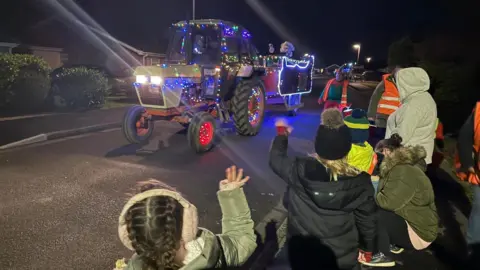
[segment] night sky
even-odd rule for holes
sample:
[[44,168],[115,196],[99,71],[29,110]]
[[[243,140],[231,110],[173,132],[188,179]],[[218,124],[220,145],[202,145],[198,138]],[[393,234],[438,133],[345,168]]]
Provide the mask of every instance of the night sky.
[[[463,25],[471,10],[468,6],[453,3],[459,3],[464,0],[451,1],[415,0],[393,1],[377,0],[335,1],[313,0],[260,0],[270,11],[298,40],[296,46],[302,50],[313,52],[324,65],[354,60],[357,54],[352,48],[352,43],[362,43],[362,58],[369,56],[376,60],[386,60],[389,43],[409,33],[442,29],[443,27],[466,29]],[[114,37],[145,51],[164,52],[166,44],[164,39],[166,30],[174,22],[188,18],[192,15],[191,0],[76,0],[75,2],[99,24]],[[64,46],[73,40],[81,38],[65,25],[65,20],[51,4],[55,2],[68,3],[72,0],[6,0],[0,14],[2,25],[0,32],[1,41],[13,41],[46,46]],[[215,18],[232,21],[242,25],[251,31],[256,47],[262,52],[266,51],[269,43],[273,43],[277,49],[284,40],[243,0],[197,0],[196,18]],[[88,38],[83,40],[88,43]]]

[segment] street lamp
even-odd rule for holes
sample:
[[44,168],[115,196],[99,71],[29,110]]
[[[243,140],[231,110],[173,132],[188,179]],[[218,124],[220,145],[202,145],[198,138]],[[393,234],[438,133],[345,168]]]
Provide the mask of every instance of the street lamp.
[[367,57],[366,59],[368,64],[370,62],[372,58],[370,57]]
[[359,61],[361,46],[360,44],[355,44],[354,43],[353,48],[357,50],[357,62],[359,62]]
[[196,5],[195,0],[192,0],[193,15],[193,20],[195,20],[195,9],[196,9],[195,5],[195,3]]

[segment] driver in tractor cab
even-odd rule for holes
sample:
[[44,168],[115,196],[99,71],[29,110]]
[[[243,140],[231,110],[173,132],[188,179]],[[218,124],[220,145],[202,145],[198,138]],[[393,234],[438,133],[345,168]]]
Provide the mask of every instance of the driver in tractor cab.
[[336,76],[334,79],[330,79],[327,83],[318,100],[319,105],[324,105],[324,109],[332,108],[338,108],[342,110],[347,107],[349,107],[347,103],[347,97],[349,81],[348,81],[346,72],[341,68],[336,72]]

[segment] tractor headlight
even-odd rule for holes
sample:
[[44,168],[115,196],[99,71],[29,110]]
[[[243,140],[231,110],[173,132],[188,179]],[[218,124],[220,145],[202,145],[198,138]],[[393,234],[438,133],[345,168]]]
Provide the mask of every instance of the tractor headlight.
[[137,75],[136,78],[136,82],[142,84],[144,84],[148,82],[147,76],[143,75]]
[[158,76],[152,76],[150,80],[150,83],[155,85],[159,85],[161,84],[163,80],[162,81],[162,77]]

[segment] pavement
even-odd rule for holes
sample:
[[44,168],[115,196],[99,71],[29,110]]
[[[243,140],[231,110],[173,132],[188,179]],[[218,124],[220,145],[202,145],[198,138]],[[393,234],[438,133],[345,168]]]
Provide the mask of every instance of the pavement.
[[[268,152],[271,140],[275,136],[274,120],[283,113],[273,112],[267,114],[262,132],[256,137],[241,137],[228,130],[222,138],[221,143],[210,152],[200,155],[194,154],[188,146],[183,129],[175,123],[158,123],[154,134],[166,142],[157,152],[150,155],[138,155],[136,146],[128,144],[118,128],[40,143],[19,148],[0,151],[0,222],[3,232],[0,236],[0,269],[112,269],[116,259],[130,257],[131,253],[122,246],[117,235],[117,219],[128,193],[137,181],[155,178],[183,193],[199,209],[200,225],[217,233],[221,232],[221,213],[216,198],[218,183],[224,176],[224,169],[233,164],[243,168],[251,178],[245,189],[254,221],[261,226],[277,205],[285,190],[285,183],[270,171],[268,164]],[[70,114],[4,121],[0,121],[1,133],[13,134],[17,130],[17,136],[2,137],[3,143],[41,133],[74,128],[122,119],[124,108],[80,114]],[[315,80],[315,90],[305,100],[306,107],[300,110],[298,115],[289,119],[294,128],[289,144],[292,154],[312,152],[313,148],[311,140],[320,121],[319,110],[316,101],[326,80]],[[401,258],[403,266],[397,269],[419,269],[417,259],[427,263],[426,269],[445,269],[433,253],[418,252]],[[349,91],[349,98],[354,107],[367,108],[372,88],[356,83]]]

